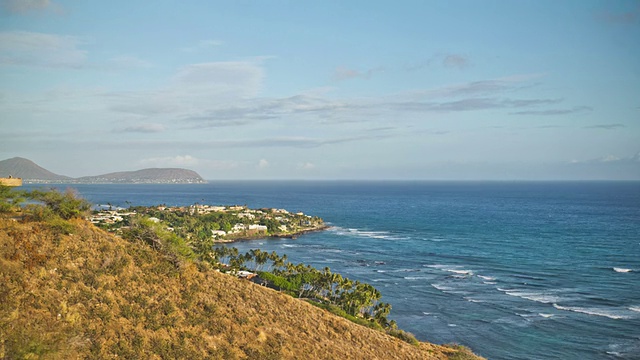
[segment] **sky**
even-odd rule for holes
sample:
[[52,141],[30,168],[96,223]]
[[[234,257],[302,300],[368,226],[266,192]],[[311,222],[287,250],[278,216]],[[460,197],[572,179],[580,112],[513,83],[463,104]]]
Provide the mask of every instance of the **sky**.
[[640,0],[432,1],[283,1],[157,1],[0,0],[0,160],[22,156],[55,173],[76,177],[155,167],[179,167],[195,170],[206,179],[317,179],[546,180],[640,179]]

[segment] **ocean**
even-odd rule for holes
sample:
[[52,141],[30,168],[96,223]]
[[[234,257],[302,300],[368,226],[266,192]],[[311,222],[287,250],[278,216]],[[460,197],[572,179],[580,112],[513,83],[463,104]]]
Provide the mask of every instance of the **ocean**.
[[[296,239],[266,239],[233,243],[242,252],[254,248],[286,254],[291,262],[303,262],[319,268],[327,266],[345,276],[374,285],[393,308],[390,315],[402,329],[413,333],[418,339],[439,343],[459,343],[490,359],[640,359],[640,182],[349,182],[345,181],[303,182],[214,182],[203,185],[72,185],[81,195],[94,203],[126,207],[133,205],[239,204],[255,208],[265,207],[282,208],[322,217],[332,226],[329,230],[300,236]],[[52,185],[25,185],[27,189]]]

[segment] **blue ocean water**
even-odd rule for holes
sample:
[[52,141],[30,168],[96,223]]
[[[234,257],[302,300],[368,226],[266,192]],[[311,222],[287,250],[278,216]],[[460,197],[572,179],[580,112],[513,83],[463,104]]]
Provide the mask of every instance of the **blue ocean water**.
[[276,207],[321,216],[333,226],[330,230],[301,236],[297,239],[267,239],[234,243],[242,252],[255,247],[288,255],[290,261],[308,263],[320,268],[326,266],[350,278],[370,283],[382,292],[384,301],[392,304],[391,318],[420,339],[440,343],[460,343],[491,359],[640,359],[640,182],[270,182],[213,182],[205,185],[74,185],[80,194],[96,204],[131,205],[245,204],[251,207]]

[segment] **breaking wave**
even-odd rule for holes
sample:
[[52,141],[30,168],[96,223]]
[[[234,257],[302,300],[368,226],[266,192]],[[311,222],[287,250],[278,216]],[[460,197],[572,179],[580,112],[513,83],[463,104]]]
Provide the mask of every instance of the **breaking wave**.
[[628,319],[629,317],[606,309],[578,307],[562,306],[555,303],[553,305],[556,309],[560,310],[586,314],[590,315],[599,316],[605,317],[613,319]]
[[394,235],[387,231],[368,231],[351,228],[333,227],[329,229],[338,235],[345,236],[363,238],[381,239],[390,240],[405,240],[409,238],[403,237]]

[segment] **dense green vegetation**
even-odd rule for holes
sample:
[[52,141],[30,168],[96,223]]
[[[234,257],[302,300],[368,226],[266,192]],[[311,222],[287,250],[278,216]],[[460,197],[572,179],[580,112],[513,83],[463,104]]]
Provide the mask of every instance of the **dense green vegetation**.
[[[275,252],[270,253],[255,249],[251,250],[245,254],[238,254],[236,248],[218,247],[215,249],[216,259],[224,259],[234,269],[246,269],[256,271],[264,282],[273,288],[284,291],[295,297],[308,299],[318,303],[326,304],[334,308],[340,309],[351,318],[359,318],[376,324],[385,329],[395,329],[394,323],[388,321],[387,316],[391,309],[391,305],[380,301],[381,293],[371,285],[348,279],[337,273],[333,273],[329,267],[319,270],[301,263],[295,264],[286,261],[286,256],[281,257]],[[266,267],[268,271],[263,271]]]

